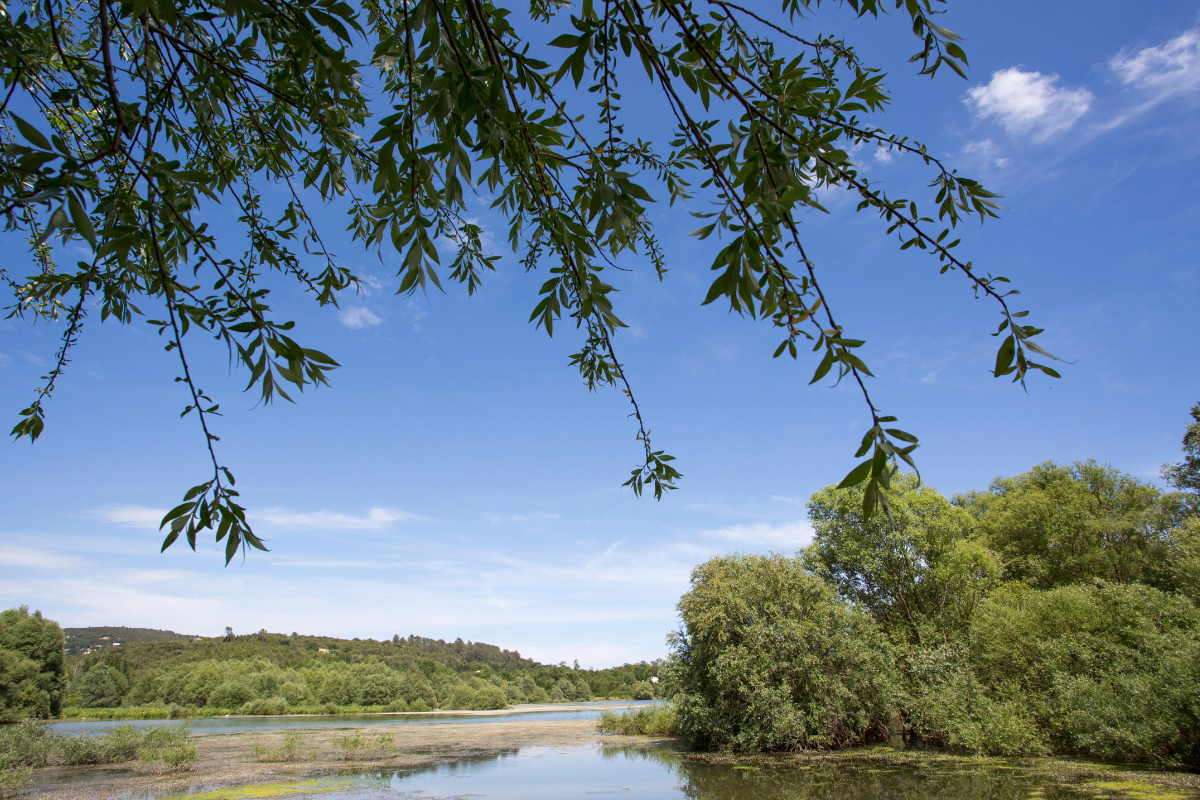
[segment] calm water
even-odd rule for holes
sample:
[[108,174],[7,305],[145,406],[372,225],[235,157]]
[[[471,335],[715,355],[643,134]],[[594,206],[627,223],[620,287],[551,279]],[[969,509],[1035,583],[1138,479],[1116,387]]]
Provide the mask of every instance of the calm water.
[[498,757],[467,759],[434,767],[396,772],[351,775],[206,792],[201,788],[173,800],[259,800],[267,798],[351,800],[492,798],[498,800],[589,800],[606,795],[628,800],[960,800],[1074,800],[1124,797],[1148,800],[1185,797],[1146,785],[1085,782],[1064,785],[1034,764],[989,760],[933,761],[906,766],[865,758],[842,758],[835,761],[798,763],[782,759],[746,766],[708,764],[672,749],[527,747]]
[[[657,701],[613,701],[577,704],[575,709],[556,710],[551,706],[544,710],[519,713],[501,713],[478,716],[445,714],[369,715],[331,715],[256,717],[224,717],[184,720],[97,720],[56,722],[49,726],[57,732],[72,734],[93,733],[128,725],[143,728],[182,726],[186,722],[193,733],[276,730],[300,728],[361,727],[376,724],[448,724],[561,720],[585,720],[598,718],[602,709],[621,709],[651,705]],[[578,709],[578,705],[587,705],[586,709]]]

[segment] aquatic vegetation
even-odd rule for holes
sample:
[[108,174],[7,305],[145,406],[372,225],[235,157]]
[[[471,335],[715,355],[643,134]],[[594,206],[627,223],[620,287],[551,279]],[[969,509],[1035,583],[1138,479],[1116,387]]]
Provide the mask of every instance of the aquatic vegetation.
[[363,782],[358,779],[309,779],[311,780],[267,783],[217,789],[193,794],[175,796],[167,800],[256,800],[269,798],[308,797],[317,795],[348,791],[362,787]]
[[196,753],[186,726],[174,728],[158,728],[142,732],[128,725],[102,733],[73,736],[53,731],[45,723],[30,720],[19,724],[0,728],[0,765],[8,770],[54,766],[90,765],[138,761],[149,768],[183,769],[195,761]]
[[285,733],[282,745],[276,748],[256,747],[254,752],[260,761],[267,762],[287,762],[307,760],[316,757],[318,750],[308,745],[307,736],[305,732],[298,730],[290,730]]
[[337,737],[335,740],[342,753],[341,757],[348,760],[378,755],[394,746],[395,734],[383,734],[373,737],[364,734],[360,729],[356,729],[354,733]]

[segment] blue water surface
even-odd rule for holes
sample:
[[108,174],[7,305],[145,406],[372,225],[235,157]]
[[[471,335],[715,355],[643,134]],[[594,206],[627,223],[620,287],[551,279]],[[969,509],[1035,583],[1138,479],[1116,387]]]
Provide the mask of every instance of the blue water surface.
[[583,709],[555,709],[553,705],[539,706],[534,710],[515,712],[496,712],[483,715],[459,715],[450,713],[337,715],[253,716],[238,716],[176,720],[95,720],[52,722],[50,727],[55,731],[74,735],[99,732],[118,727],[131,725],[139,729],[188,725],[193,734],[313,728],[356,727],[383,724],[463,724],[501,722],[541,722],[555,720],[585,720],[598,718],[602,710],[640,707],[653,704],[657,701],[608,701],[572,704],[576,707],[587,706]]

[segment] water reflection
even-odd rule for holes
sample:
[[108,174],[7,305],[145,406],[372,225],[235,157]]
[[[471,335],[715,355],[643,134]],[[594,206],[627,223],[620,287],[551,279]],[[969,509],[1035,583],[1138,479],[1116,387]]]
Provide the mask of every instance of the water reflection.
[[499,754],[395,771],[354,772],[312,780],[197,792],[175,800],[246,800],[264,798],[321,798],[347,800],[418,798],[425,800],[460,798],[586,800],[596,795],[616,795],[625,800],[983,800],[1095,800],[1099,798],[1185,799],[1185,795],[1163,792],[1148,784],[1123,784],[1069,781],[1036,763],[978,759],[882,759],[865,752],[826,759],[760,758],[738,763],[715,763],[703,756],[666,748],[523,747]]

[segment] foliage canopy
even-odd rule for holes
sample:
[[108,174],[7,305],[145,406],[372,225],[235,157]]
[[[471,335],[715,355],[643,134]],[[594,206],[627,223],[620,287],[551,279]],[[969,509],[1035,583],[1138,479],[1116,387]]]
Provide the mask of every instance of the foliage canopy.
[[28,718],[45,719],[58,714],[61,709],[66,685],[62,631],[58,624],[44,618],[38,610],[31,614],[26,606],[0,612],[0,723],[18,721]]
[[[336,360],[303,344],[269,304],[272,281],[294,281],[324,307],[360,281],[331,255],[308,202],[316,198],[345,212],[349,234],[367,248],[398,253],[401,294],[458,281],[472,294],[497,263],[466,214],[477,187],[490,193],[524,269],[547,270],[530,319],[549,333],[566,318],[582,333],[581,349],[570,358],[590,389],[613,384],[629,397],[643,452],[625,485],[662,497],[681,477],[665,450],[656,449],[613,341],[622,324],[606,272],[620,260],[650,262],[661,280],[669,266],[647,217],[652,188],[671,201],[709,202],[698,237],[720,236],[707,303],[722,301],[738,313],[770,321],[782,338],[775,355],[797,358],[804,343],[817,355],[813,383],[829,374],[856,383],[872,419],[845,485],[864,484],[864,516],[888,502],[885,490],[900,459],[910,464],[917,441],[871,398],[859,340],[836,321],[846,301],[827,295],[801,236],[801,215],[820,206],[820,190],[849,189],[901,247],[922,249],[1000,307],[995,374],[1023,382],[1031,369],[1057,376],[1011,302],[1006,282],[960,257],[952,230],[962,221],[996,216],[996,195],[956,172],[908,137],[886,132],[865,119],[891,102],[880,71],[863,63],[845,39],[805,34],[818,0],[783,0],[777,20],[726,0],[695,3],[648,0],[584,0],[572,10],[568,31],[547,42],[540,36],[568,6],[561,0],[533,0],[526,15],[486,0],[307,0],[284,4],[271,0],[16,0],[0,16],[1,116],[10,119],[0,173],[0,208],[9,234],[33,244],[35,274],[2,273],[13,294],[12,316],[65,325],[56,362],[12,433],[34,441],[44,430],[46,405],[94,303],[102,319],[127,324],[142,316],[166,339],[205,441],[213,472],[164,517],[165,546],[212,529],[230,559],[240,546],[262,547],[239,505],[232,475],[217,456],[214,417],[220,413],[189,368],[189,333],[205,332],[222,344],[266,403],[327,382]],[[956,34],[935,22],[945,0],[895,0],[919,42],[913,60],[930,77],[945,68],[964,76],[967,59]],[[929,168],[928,199],[892,197],[853,165],[846,149],[863,142],[916,158]],[[642,68],[676,126],[655,142],[625,135],[621,82]],[[843,0],[860,18],[888,12],[888,0]],[[209,227],[205,213],[219,204],[235,210],[238,225]],[[453,262],[441,266],[434,242],[443,236],[459,245]],[[77,261],[60,245],[85,244],[89,256]],[[566,52],[545,62],[535,52]]]
[[862,517],[861,487],[822,489],[809,499],[815,542],[795,557],[738,555],[717,558],[697,567],[679,608],[684,628],[675,636],[666,678],[683,735],[697,745],[739,750],[839,747],[898,735],[962,751],[1010,755],[1051,753],[1196,766],[1200,760],[1200,525],[1182,498],[1090,460],[1068,467],[1046,462],[1019,476],[995,479],[989,490],[949,499],[905,475],[889,488],[892,516]]

